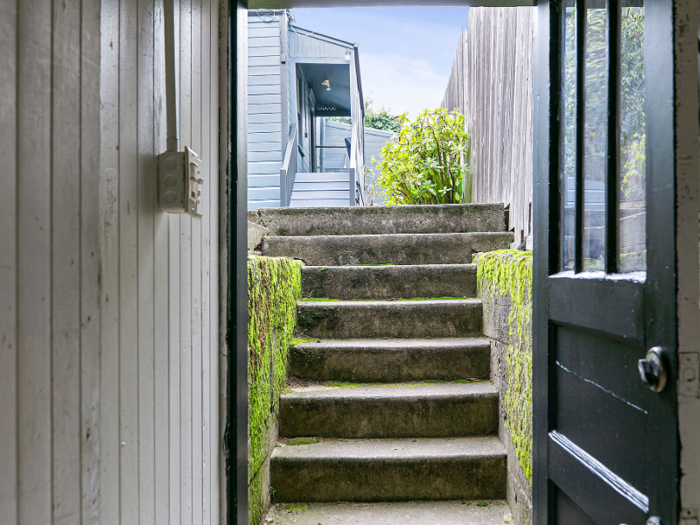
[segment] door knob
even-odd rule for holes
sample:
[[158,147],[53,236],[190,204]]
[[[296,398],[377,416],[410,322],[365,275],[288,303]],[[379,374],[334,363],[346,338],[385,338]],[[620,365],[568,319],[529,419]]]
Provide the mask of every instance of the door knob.
[[650,349],[647,353],[645,359],[638,360],[638,370],[642,381],[653,391],[659,393],[664,390],[667,382],[668,368],[667,359],[663,348],[658,346]]

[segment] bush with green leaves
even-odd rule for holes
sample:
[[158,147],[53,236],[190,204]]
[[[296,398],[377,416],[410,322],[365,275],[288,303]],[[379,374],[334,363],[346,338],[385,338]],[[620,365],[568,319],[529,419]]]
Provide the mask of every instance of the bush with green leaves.
[[[402,116],[395,116],[389,113],[391,110],[386,108],[382,105],[380,111],[373,108],[373,100],[369,97],[365,99],[365,127],[375,129],[397,132],[400,130]],[[351,124],[351,119],[347,117],[331,117],[331,120],[347,124]]]
[[469,136],[465,131],[464,116],[456,111],[451,113],[443,108],[423,111],[415,120],[411,121],[404,115],[401,130],[381,151],[383,159],[379,162],[373,160],[380,172],[377,182],[388,199],[388,204],[451,204],[465,202],[463,188],[468,168]]

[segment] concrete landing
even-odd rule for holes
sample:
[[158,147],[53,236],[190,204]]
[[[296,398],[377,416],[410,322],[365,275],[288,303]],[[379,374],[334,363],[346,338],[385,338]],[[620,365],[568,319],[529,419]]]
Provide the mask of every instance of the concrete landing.
[[[278,525],[490,525],[505,525],[515,523],[505,502],[499,501],[461,503],[462,502],[421,502],[361,504],[353,503],[303,504],[279,504],[272,507],[264,523]],[[488,503],[488,506],[480,506],[476,503]]]

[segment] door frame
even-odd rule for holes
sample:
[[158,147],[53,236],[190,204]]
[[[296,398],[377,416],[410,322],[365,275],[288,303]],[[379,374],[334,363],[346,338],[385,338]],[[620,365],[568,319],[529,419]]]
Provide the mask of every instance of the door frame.
[[[221,223],[222,329],[225,346],[222,350],[221,375],[226,384],[222,388],[222,464],[221,468],[222,522],[244,525],[248,520],[247,447],[247,119],[247,9],[311,7],[428,6],[478,6],[489,7],[538,6],[538,24],[535,34],[535,69],[541,63],[550,70],[549,53],[550,23],[552,0],[433,0],[247,0],[219,0],[222,33],[220,42],[221,174]],[[682,374],[686,365],[696,372],[700,339],[698,224],[700,193],[698,161],[698,122],[697,7],[693,0],[661,0],[673,5],[673,41],[665,43],[664,52],[673,56],[674,140],[675,192],[673,197],[676,229],[675,246],[675,283],[680,291],[674,311],[678,322],[676,335]],[[700,392],[697,373],[694,380],[683,384],[679,390],[679,436],[681,447],[681,519],[685,525],[700,512]],[[535,75],[534,88],[534,235],[544,235],[549,226],[547,218],[538,213],[537,203],[551,199],[547,180],[537,177],[537,173],[550,174],[548,145],[550,94],[548,76]],[[534,273],[533,326],[538,327],[538,315],[547,305],[541,303],[542,275],[537,274],[541,264],[537,263]],[[547,490],[537,480],[543,452],[536,444],[534,452],[533,497]],[[541,359],[536,350],[543,335],[533,328],[533,370]],[[535,510],[535,522],[544,524],[543,517]],[[541,403],[535,391],[534,403]]]

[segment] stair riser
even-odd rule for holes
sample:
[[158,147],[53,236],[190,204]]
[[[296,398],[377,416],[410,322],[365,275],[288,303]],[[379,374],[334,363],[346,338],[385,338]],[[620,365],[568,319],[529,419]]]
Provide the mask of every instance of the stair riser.
[[437,349],[433,348],[402,350],[364,349],[353,350],[333,348],[322,348],[321,343],[312,347],[292,347],[290,355],[290,371],[293,376],[316,381],[340,381],[377,383],[406,382],[424,380],[439,380],[448,381],[469,378],[488,379],[490,371],[490,349],[488,345],[471,348],[457,348]]
[[304,297],[317,298],[332,298],[349,300],[433,297],[476,297],[476,265],[433,265],[429,266],[352,267],[306,267],[302,269],[302,288]]
[[484,457],[419,458],[411,460],[401,459],[312,459],[271,458],[271,485],[276,489],[275,500],[279,502],[326,502],[343,501],[374,502],[379,501],[504,499],[506,490],[506,456],[488,456]]
[[292,395],[283,396],[280,401],[280,435],[285,438],[312,436],[334,438],[418,438],[484,436],[495,434],[498,430],[498,393],[477,395],[416,398],[412,397],[398,398],[338,398],[334,399],[296,396]]
[[309,266],[334,266],[367,264],[371,265],[386,264],[410,265],[470,263],[474,253],[508,248],[513,240],[512,233],[473,233],[469,234],[401,235],[378,236],[366,235],[291,237],[266,237],[263,243],[263,255],[278,257],[289,257],[302,260]]
[[325,339],[369,338],[375,337],[386,338],[466,337],[482,335],[482,304],[477,301],[435,301],[433,305],[424,303],[418,304],[407,301],[380,305],[368,303],[346,304],[339,306],[327,305],[322,302],[314,303],[303,303],[298,306],[298,330],[301,337]]
[[505,232],[505,215],[503,205],[488,205],[427,206],[383,206],[361,207],[327,207],[314,210],[302,209],[266,208],[249,214],[249,220],[256,222],[260,221],[276,235],[344,235],[367,234],[410,233],[494,232]]

